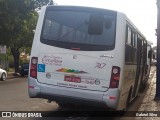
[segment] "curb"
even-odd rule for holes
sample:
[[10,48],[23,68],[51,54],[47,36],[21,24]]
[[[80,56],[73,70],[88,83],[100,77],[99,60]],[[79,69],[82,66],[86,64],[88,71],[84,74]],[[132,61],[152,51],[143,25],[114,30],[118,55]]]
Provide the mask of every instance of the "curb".
[[7,73],[7,78],[5,79],[11,79],[16,78],[20,78],[20,76],[16,75],[18,76],[12,75],[15,73]]
[[8,79],[20,78],[20,76],[12,76],[8,77],[7,75],[6,81]]

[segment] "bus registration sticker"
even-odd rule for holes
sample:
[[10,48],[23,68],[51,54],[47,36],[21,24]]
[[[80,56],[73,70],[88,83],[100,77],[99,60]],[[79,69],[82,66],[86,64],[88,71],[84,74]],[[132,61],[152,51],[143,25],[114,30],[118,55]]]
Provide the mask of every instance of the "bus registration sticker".
[[81,78],[80,77],[70,76],[65,76],[64,79],[64,81],[71,82],[80,83],[81,82]]

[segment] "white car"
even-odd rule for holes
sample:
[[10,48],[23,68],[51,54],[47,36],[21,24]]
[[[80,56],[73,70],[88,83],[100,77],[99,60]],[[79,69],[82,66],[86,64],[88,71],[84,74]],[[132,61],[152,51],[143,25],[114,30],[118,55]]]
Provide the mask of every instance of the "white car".
[[0,79],[1,81],[5,81],[7,77],[7,72],[4,70],[0,68]]

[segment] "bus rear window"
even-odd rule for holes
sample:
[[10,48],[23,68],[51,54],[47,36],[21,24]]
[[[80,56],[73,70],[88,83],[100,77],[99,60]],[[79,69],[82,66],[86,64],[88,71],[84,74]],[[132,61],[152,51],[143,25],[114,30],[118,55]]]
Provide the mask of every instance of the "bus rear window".
[[116,15],[110,15],[112,14],[107,15],[107,11],[106,14],[97,14],[89,12],[71,11],[58,11],[48,10],[47,12],[46,10],[46,15],[44,20],[43,27],[41,35],[41,41],[42,43],[54,46],[68,49],[75,48],[79,48],[80,50],[97,51],[110,50],[114,48],[116,27]]

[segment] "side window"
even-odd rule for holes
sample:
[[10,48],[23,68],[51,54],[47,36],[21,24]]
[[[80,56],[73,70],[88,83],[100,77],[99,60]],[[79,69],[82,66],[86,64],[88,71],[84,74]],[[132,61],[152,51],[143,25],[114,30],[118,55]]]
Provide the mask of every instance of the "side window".
[[137,64],[137,33],[136,35],[135,31],[132,30],[132,60],[133,64]]
[[136,34],[133,30],[132,32],[132,45],[135,49],[136,47]]
[[126,43],[125,47],[126,45],[125,50],[125,63],[128,64],[132,64],[132,34],[131,29],[127,24],[126,29]]
[[148,42],[144,41],[144,48],[143,46],[144,51],[143,49],[144,59],[143,57],[144,61],[143,61],[145,65],[147,61],[147,43]]
[[137,48],[137,33],[134,31],[136,30],[134,30],[131,28],[130,27],[131,33],[131,46],[135,48]]
[[143,52],[144,54],[144,46],[143,39],[141,39],[142,41],[142,51],[141,52],[142,56],[141,61],[141,65],[143,65],[143,60],[144,56]]
[[136,33],[135,36],[134,40],[135,42],[135,46],[133,47],[137,48],[137,40],[138,38]]
[[132,43],[133,48],[135,43],[134,40],[135,35],[132,29],[132,37],[131,35],[132,39],[131,37]]
[[131,34],[132,36],[131,32],[131,29],[128,25],[127,27],[127,41],[126,41],[128,45],[131,45]]
[[137,34],[133,28],[128,25],[127,24],[126,31],[126,41],[125,56],[125,63],[128,64],[137,64]]

